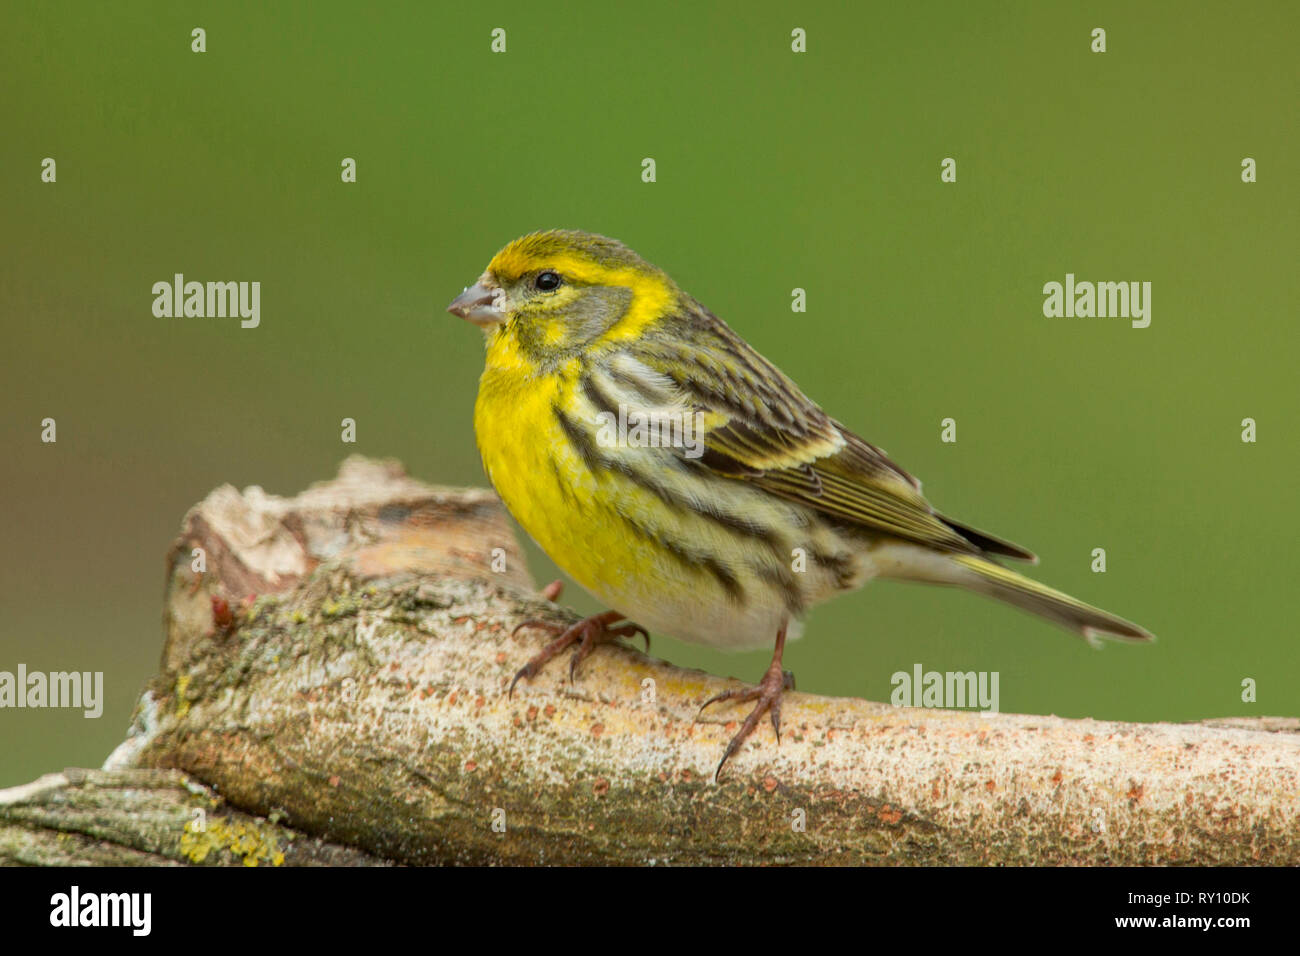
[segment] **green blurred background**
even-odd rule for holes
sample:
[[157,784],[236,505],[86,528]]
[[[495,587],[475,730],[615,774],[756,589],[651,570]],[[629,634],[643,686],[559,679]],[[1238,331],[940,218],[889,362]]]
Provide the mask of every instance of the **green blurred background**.
[[[288,495],[332,474],[348,452],[400,457],[414,476],[440,484],[483,485],[470,416],[483,359],[479,332],[442,311],[505,241],[536,228],[577,227],[619,237],[673,275],[837,416],[919,476],[939,509],[1037,550],[1040,578],[1153,629],[1160,643],[1098,651],[1031,617],[963,593],[884,582],[819,608],[785,658],[803,690],[887,700],[894,670],[999,670],[1002,710],[1144,721],[1300,711],[1294,619],[1296,502],[1297,86],[1295,3],[968,3],[802,7],[768,2],[710,6],[496,3],[485,9],[409,4],[8,3],[0,21],[3,377],[0,670],[104,670],[107,700],[99,721],[65,711],[0,710],[0,786],[66,766],[96,766],[123,735],[135,697],[160,658],[163,557],[186,509],[222,482]],[[1070,271],[1080,279],[1152,281],[1153,324],[1140,331],[1117,319],[1045,319],[1041,287]],[[262,327],[244,331],[234,319],[155,319],[151,285],[178,272],[197,280],[260,280]],[[755,680],[769,654],[725,655],[658,637],[656,655]],[[534,547],[530,565],[539,584],[559,574]],[[958,183],[940,184],[940,160],[957,159]],[[958,443],[939,442],[941,418],[957,419]],[[571,585],[565,600],[587,613],[599,607]],[[358,420],[357,445],[340,442],[341,418]],[[491,28],[507,29],[507,53],[489,53]],[[357,159],[358,183],[340,183],[341,158]],[[808,289],[808,313],[790,313],[793,287]],[[1089,571],[1093,547],[1108,549],[1108,573]],[[1090,30],[1107,29],[1108,53],[1090,53]],[[791,28],[807,29],[808,53],[790,52]],[[57,418],[58,444],[40,443],[44,417]],[[1257,159],[1259,183],[1241,183],[1240,161]],[[1245,416],[1259,421],[1258,444],[1239,440]],[[1244,677],[1259,681],[1258,704],[1239,700]],[[57,184],[39,182],[45,156],[57,159]],[[207,29],[207,53],[190,52],[193,27]],[[640,181],[645,156],[657,160],[658,182]]]

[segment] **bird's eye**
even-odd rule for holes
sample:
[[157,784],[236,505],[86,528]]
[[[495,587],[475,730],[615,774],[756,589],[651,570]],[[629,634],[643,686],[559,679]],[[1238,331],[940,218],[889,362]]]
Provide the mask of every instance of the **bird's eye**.
[[535,280],[535,288],[541,291],[551,291],[559,287],[561,283],[561,277],[556,271],[548,270],[540,273]]

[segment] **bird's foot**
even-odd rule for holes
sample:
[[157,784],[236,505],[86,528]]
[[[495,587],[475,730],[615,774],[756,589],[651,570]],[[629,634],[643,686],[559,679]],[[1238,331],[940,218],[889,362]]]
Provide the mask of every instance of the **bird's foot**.
[[614,642],[618,637],[632,637],[639,633],[645,639],[647,652],[649,648],[649,635],[645,629],[633,623],[612,626],[624,618],[619,612],[610,611],[587,618],[568,627],[540,620],[525,620],[514,629],[512,636],[525,627],[537,627],[558,636],[516,673],[510,685],[508,696],[512,696],[514,688],[521,678],[531,680],[547,662],[571,645],[578,644],[570,658],[569,679],[574,682],[577,665],[587,657],[598,644]]
[[716,783],[724,766],[730,757],[734,755],[745,740],[753,731],[764,713],[768,713],[779,745],[780,741],[780,720],[782,696],[786,690],[793,690],[795,686],[793,673],[782,670],[779,655],[772,663],[757,686],[749,690],[731,690],[715,695],[702,705],[696,719],[712,704],[730,700],[741,702],[756,701],[756,705],[732,739],[714,773],[714,782]]

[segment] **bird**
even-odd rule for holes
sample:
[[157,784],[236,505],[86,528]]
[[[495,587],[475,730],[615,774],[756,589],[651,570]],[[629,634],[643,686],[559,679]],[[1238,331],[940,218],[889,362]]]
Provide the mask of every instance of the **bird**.
[[935,511],[917,480],[879,449],[830,416],[791,380],[667,274],[616,239],[577,230],[545,230],[512,240],[493,257],[480,277],[451,302],[447,311],[483,329],[486,353],[472,420],[485,473],[511,515],[564,572],[609,609],[568,627],[530,620],[518,626],[546,628],[554,638],[514,675],[510,690],[571,647],[569,677],[600,643],[655,633],[730,651],[772,646],[771,663],[755,686],[714,695],[698,711],[723,703],[754,705],[724,750],[714,780],[767,713],[779,745],[782,695],[795,684],[781,664],[786,641],[797,638],[810,607],[880,577],[964,588],[1036,614],[1096,644],[1100,638],[1147,643],[1154,635],[1133,623],[1064,594],[1005,566],[1007,560],[1038,563],[1033,552]]

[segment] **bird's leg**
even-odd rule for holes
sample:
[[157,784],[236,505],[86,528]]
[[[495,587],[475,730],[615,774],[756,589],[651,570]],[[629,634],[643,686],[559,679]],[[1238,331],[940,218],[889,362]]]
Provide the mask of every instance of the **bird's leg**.
[[645,639],[647,652],[649,648],[649,636],[645,629],[633,623],[610,627],[624,618],[618,611],[609,611],[585,619],[567,628],[548,622],[537,620],[524,621],[513,630],[512,636],[525,627],[537,627],[559,635],[515,674],[510,686],[508,696],[512,696],[515,685],[522,677],[531,680],[546,663],[570,645],[577,644],[570,661],[570,682],[574,681],[577,665],[589,655],[597,644],[611,642],[620,637],[631,637],[639,633]]
[[724,765],[752,732],[765,712],[769,713],[779,746],[780,740],[781,697],[786,689],[794,689],[794,678],[792,673],[782,670],[782,658],[788,625],[788,621],[783,623],[777,635],[773,657],[768,669],[756,687],[750,690],[729,690],[716,695],[702,705],[696,719],[712,704],[729,700],[758,702],[729,744],[714,774],[714,782],[718,780]]
[[560,579],[556,579],[546,586],[539,592],[542,598],[550,602],[556,602],[561,595],[564,587],[564,582]]

